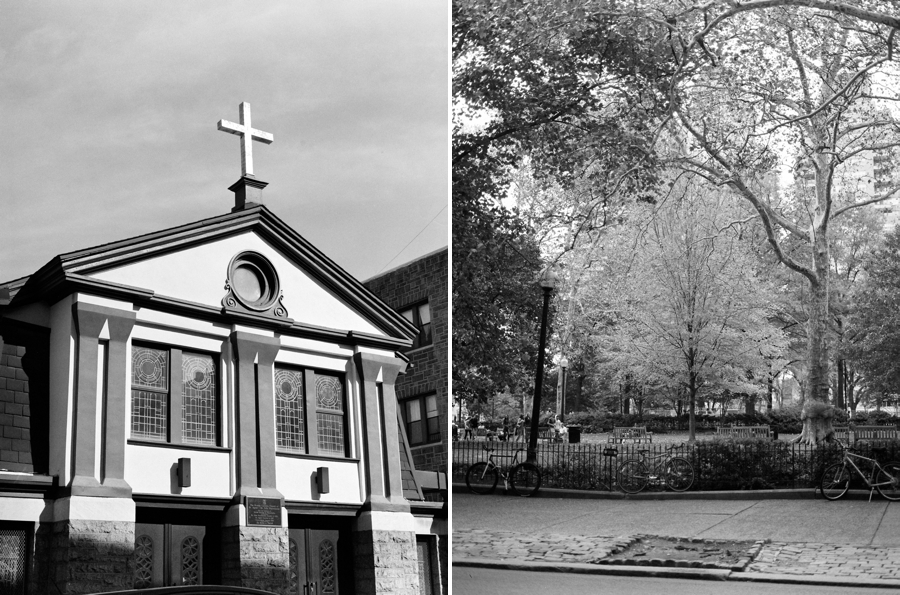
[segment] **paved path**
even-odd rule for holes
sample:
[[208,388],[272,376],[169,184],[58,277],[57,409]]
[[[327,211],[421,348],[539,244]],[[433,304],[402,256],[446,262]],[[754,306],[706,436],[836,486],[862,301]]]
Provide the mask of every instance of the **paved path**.
[[527,499],[505,496],[479,496],[453,493],[453,560],[488,560],[519,563],[550,562],[566,564],[590,564],[609,555],[614,548],[637,534],[727,540],[769,540],[743,572],[762,576],[772,574],[843,579],[888,579],[900,586],[900,503],[890,503],[882,499],[830,502],[822,500],[754,500],[732,501],[700,500],[619,500]]

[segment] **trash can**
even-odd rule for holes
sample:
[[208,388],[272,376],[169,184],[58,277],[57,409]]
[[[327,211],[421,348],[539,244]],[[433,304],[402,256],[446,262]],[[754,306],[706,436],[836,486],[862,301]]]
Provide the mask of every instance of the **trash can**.
[[580,443],[580,438],[582,427],[579,425],[571,425],[567,426],[568,434],[568,440],[570,444]]

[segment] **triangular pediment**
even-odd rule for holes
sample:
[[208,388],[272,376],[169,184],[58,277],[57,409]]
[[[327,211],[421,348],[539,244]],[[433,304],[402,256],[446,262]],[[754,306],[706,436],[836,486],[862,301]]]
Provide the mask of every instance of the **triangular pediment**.
[[190,305],[204,310],[241,314],[227,305],[229,266],[236,255],[243,253],[257,254],[268,260],[277,274],[281,292],[280,307],[247,315],[263,322],[268,318],[283,327],[329,329],[359,337],[387,337],[405,342],[415,336],[416,328],[264,207],[255,206],[242,211],[126,240],[58,256],[35,274],[12,287],[20,302],[46,298],[47,292],[64,293],[66,287],[82,289],[93,284],[97,290],[108,294],[129,293],[168,307],[179,304]]
[[302,264],[293,261],[252,230],[243,233],[93,273],[86,276],[107,282],[150,289],[158,295],[219,308],[227,293],[226,286],[229,264],[236,255],[249,252],[261,255],[273,266],[279,280],[283,306],[288,317],[302,324],[381,335],[385,332],[333,292],[329,290],[304,270]]

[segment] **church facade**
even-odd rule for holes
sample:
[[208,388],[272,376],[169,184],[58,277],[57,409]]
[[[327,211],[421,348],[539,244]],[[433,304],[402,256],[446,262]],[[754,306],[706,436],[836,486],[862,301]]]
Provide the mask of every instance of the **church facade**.
[[7,593],[88,593],[177,584],[235,585],[294,595],[446,593],[448,534],[446,495],[433,497],[447,482],[441,474],[416,469],[395,387],[409,364],[404,354],[420,331],[274,215],[257,200],[264,184],[247,174],[234,186],[235,208],[228,214],[106,245],[57,256],[32,275],[0,285],[0,575]]

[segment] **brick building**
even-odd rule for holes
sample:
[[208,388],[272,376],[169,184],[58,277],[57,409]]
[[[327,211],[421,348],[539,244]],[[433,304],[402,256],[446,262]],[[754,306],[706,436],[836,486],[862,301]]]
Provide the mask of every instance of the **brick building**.
[[73,594],[175,584],[221,584],[260,588],[287,595],[446,593],[448,528],[446,503],[429,501],[427,490],[445,485],[445,478],[416,469],[396,396],[396,381],[408,368],[404,351],[420,337],[420,329],[375,296],[261,204],[262,183],[247,175],[232,187],[236,204],[230,213],[135,238],[56,256],[32,275],[0,285],[0,593]]
[[403,351],[411,366],[406,375],[397,380],[396,389],[402,416],[416,468],[447,473],[449,445],[448,434],[448,295],[448,248],[443,248],[365,281],[364,285],[416,326],[419,332],[412,346]]

